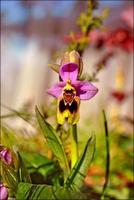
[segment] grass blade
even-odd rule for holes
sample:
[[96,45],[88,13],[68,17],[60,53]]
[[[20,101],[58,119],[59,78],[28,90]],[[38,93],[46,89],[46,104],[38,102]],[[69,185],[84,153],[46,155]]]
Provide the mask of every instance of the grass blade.
[[26,182],[31,183],[31,180],[30,175],[28,171],[22,158],[19,152],[17,152],[18,156],[19,164],[18,168],[18,172],[19,182]]
[[106,148],[106,167],[105,178],[105,182],[103,186],[102,194],[102,198],[104,196],[106,188],[107,188],[109,178],[110,164],[110,160],[109,145],[109,137],[108,128],[107,121],[104,109],[103,112],[103,116],[104,122],[105,134]]

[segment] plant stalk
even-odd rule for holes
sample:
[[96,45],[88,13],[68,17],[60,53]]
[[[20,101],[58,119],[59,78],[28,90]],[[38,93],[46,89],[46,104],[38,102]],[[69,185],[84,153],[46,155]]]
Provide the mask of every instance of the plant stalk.
[[76,125],[71,125],[70,129],[71,137],[72,137],[71,144],[71,170],[73,168],[75,164],[78,159],[78,145],[77,130],[77,125],[75,124]]

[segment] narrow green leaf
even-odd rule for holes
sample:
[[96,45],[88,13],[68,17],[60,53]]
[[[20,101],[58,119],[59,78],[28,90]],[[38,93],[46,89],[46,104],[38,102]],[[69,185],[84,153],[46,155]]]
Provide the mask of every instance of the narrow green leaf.
[[106,169],[105,176],[105,180],[102,191],[102,200],[104,197],[106,188],[107,188],[108,183],[109,179],[110,165],[110,154],[109,139],[109,134],[107,121],[105,112],[103,109],[103,116],[104,122],[105,134],[106,148]]
[[79,191],[81,188],[83,184],[84,180],[85,177],[89,168],[89,166],[93,158],[95,150],[95,135],[92,135],[87,142],[87,143],[84,150],[81,155],[79,159],[72,170],[71,173],[66,182],[66,186],[74,190]]
[[67,158],[65,154],[64,148],[60,139],[53,127],[47,122],[46,122],[44,118],[39,111],[37,107],[36,108],[36,114],[38,122],[43,133],[47,141],[49,146],[60,163],[62,168],[63,168],[65,176],[66,178],[69,173],[69,168]]
[[18,188],[16,199],[17,200],[23,199],[24,200],[58,200],[86,200],[87,198],[85,194],[72,191],[72,190],[66,188],[60,187],[59,188],[55,190],[55,188],[49,185],[36,185],[25,183],[19,183]]
[[19,182],[27,182],[31,183],[31,179],[28,171],[25,165],[23,160],[22,159],[21,154],[20,156],[19,152],[17,152],[19,161],[18,174],[19,178]]
[[7,166],[7,165],[1,162],[0,165],[1,163],[1,169],[0,174],[2,178],[3,182],[7,184],[9,188],[12,192],[14,194],[15,194],[17,190],[18,180],[17,173],[11,166]]
[[12,113],[10,113],[5,115],[1,115],[0,117],[1,119],[14,117],[18,117],[18,116],[22,118],[23,119],[27,119],[31,117],[32,115],[31,114],[18,112],[19,113],[14,112]]
[[[10,111],[12,112],[10,113],[16,115],[16,117],[20,117],[20,118],[28,123],[32,126],[32,125],[29,120],[32,116],[31,114],[24,112],[20,112],[19,110],[19,112],[14,109],[11,108],[3,104],[0,105],[2,106],[9,110]],[[0,116],[0,118],[4,118],[7,116]]]
[[15,144],[16,140],[15,136],[14,131],[5,124],[2,124],[1,129],[1,144],[11,149],[13,148],[11,147]]

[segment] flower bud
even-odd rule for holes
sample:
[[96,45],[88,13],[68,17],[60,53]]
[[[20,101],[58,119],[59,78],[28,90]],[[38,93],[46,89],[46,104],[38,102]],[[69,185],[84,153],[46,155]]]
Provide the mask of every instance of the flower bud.
[[61,62],[61,66],[63,66],[65,64],[70,63],[74,63],[78,65],[79,69],[79,76],[81,74],[83,69],[83,65],[82,60],[78,52],[74,50],[70,52],[65,52],[65,53],[62,58]]
[[0,184],[0,199],[3,200],[7,200],[8,198],[8,191],[6,187],[2,184]]
[[5,148],[3,148],[0,152],[0,159],[7,165],[11,165],[13,161],[12,155],[9,149]]

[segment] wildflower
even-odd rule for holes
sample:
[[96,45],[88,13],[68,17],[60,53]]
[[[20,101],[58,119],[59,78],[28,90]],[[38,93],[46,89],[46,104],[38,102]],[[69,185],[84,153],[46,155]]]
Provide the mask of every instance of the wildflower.
[[114,91],[111,92],[111,96],[115,99],[117,100],[117,102],[121,103],[122,102],[129,96],[124,92],[114,90]]
[[89,33],[88,37],[89,35],[89,43],[94,46],[98,49],[102,48],[105,44],[106,40],[108,36],[108,32],[99,31],[95,30],[94,30],[90,32]]
[[60,66],[59,73],[61,80],[60,82],[56,84],[47,91],[49,94],[57,98],[59,98],[58,99],[57,120],[59,124],[63,124],[66,118],[67,120],[68,118],[68,123],[72,124],[76,124],[78,122],[79,118],[79,113],[80,101],[83,100],[88,100],[90,99],[97,93],[98,89],[93,85],[90,82],[78,80],[79,69],[79,65],[76,58],[76,54],[74,54],[70,61],[66,60],[65,59],[65,55],[69,55],[73,52],[69,53],[65,53],[64,58],[62,62],[62,65]]
[[126,51],[128,52],[132,52],[133,50],[133,37],[130,31],[126,29],[120,28],[118,29],[117,29],[110,34],[106,42],[106,44],[107,46],[112,48],[113,47],[117,47],[121,48]]
[[0,152],[0,157],[3,162],[8,165],[11,165],[13,160],[10,150],[6,148],[3,148]]
[[94,45],[97,49],[99,49],[103,47],[108,47],[108,49],[113,50],[113,48],[120,48],[124,50],[129,53],[130,51],[130,54],[133,50],[133,41],[134,39],[130,30],[123,28],[119,28],[115,29],[117,30],[104,32],[100,31],[91,31],[89,35],[90,43],[90,44]]
[[0,184],[0,199],[3,200],[7,200],[8,198],[8,191],[6,187],[2,184]]
[[134,14],[133,8],[129,7],[131,8],[127,8],[129,9],[123,11],[122,14],[122,18],[126,23],[129,27],[133,29],[134,23],[133,16],[133,12]]
[[124,92],[125,82],[125,75],[122,69],[118,69],[115,79],[115,89],[111,91],[110,95],[112,95],[110,96],[116,100],[116,101],[120,103],[124,101],[128,95]]

